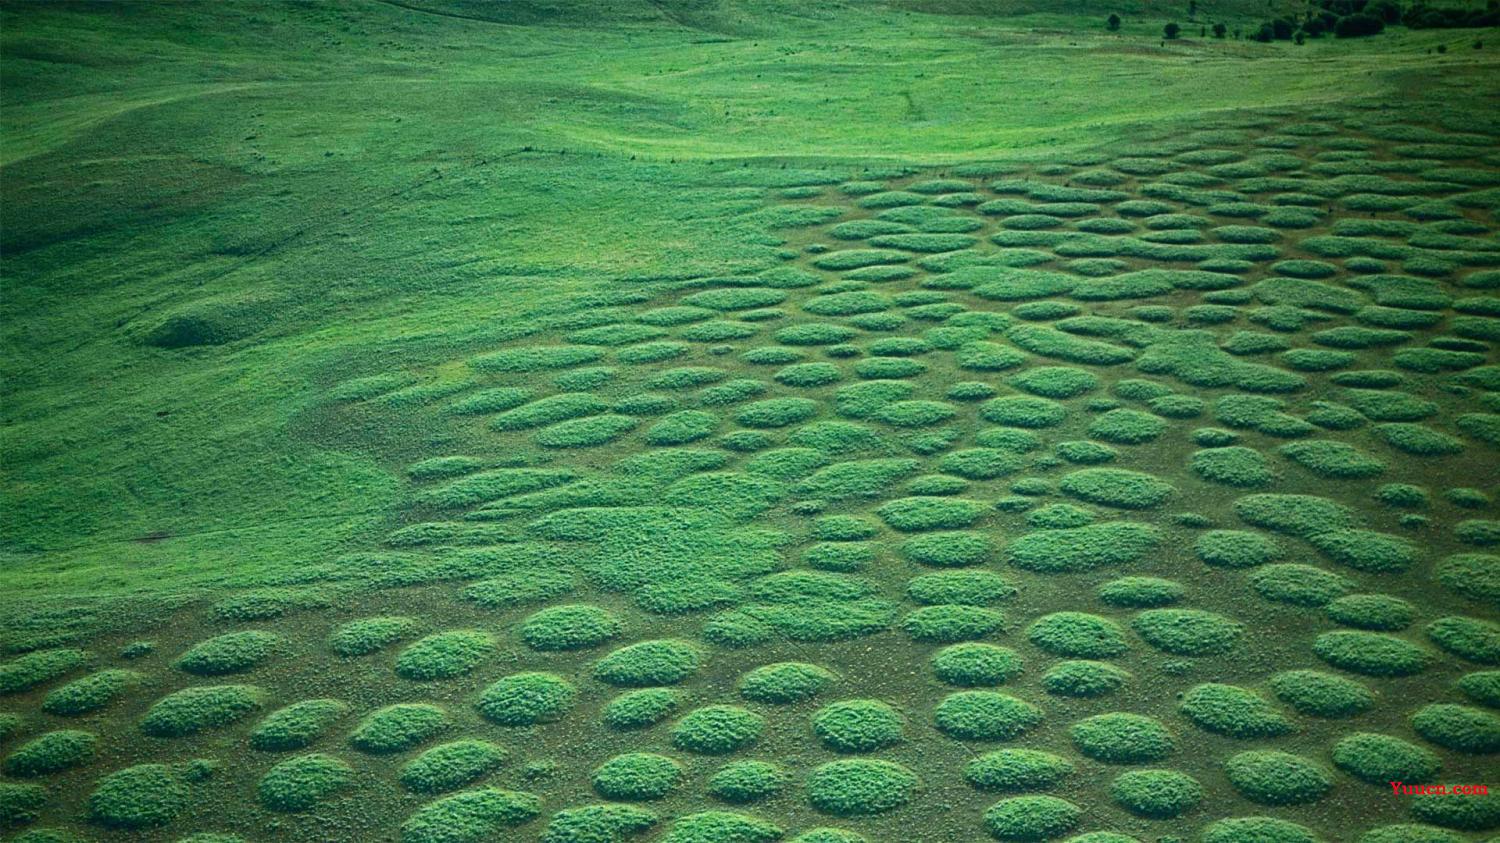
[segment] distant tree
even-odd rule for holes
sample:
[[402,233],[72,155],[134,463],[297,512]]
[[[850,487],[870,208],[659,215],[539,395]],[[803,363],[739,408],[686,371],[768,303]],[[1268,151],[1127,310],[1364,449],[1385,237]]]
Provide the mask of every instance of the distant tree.
[[1224,39],[1228,28],[1222,23],[1215,23],[1212,28],[1213,34],[1216,39]]
[[1304,44],[1305,40],[1305,36],[1304,31],[1298,30],[1295,35],[1294,41],[1296,45],[1300,46]]
[[1163,32],[1166,39],[1169,40],[1173,40],[1178,38],[1180,34],[1181,28],[1177,23],[1172,22],[1165,25]]
[[1436,49],[1439,54],[1445,54],[1447,51],[1447,46],[1444,44],[1439,44]]
[[1327,25],[1321,17],[1313,16],[1303,24],[1302,29],[1306,33],[1308,37],[1316,38],[1320,37],[1327,30]]
[[1195,17],[1198,5],[1197,0],[1190,0],[1189,7],[1188,16],[1190,20]]
[[1269,22],[1263,22],[1254,36],[1254,40],[1264,43],[1268,43],[1274,40],[1275,36],[1275,31],[1273,25]]
[[1292,38],[1295,27],[1293,22],[1284,18],[1277,18],[1271,22],[1272,24],[1274,37],[1278,40],[1287,40]]
[[1112,13],[1107,17],[1107,27],[1109,31],[1119,31],[1122,22],[1120,17],[1116,14]]
[[1379,17],[1388,25],[1400,23],[1403,11],[1400,5],[1392,0],[1381,0],[1368,6],[1364,12]]
[[1384,21],[1380,18],[1361,13],[1357,13],[1341,18],[1337,23],[1334,30],[1336,36],[1340,38],[1361,37],[1378,34],[1384,30]]

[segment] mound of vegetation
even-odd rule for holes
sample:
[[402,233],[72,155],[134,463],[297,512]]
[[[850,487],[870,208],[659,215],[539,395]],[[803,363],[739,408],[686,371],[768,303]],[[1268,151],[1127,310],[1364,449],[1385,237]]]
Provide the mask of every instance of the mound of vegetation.
[[816,810],[839,816],[865,816],[883,813],[907,804],[919,783],[918,777],[911,770],[897,763],[883,760],[853,759],[826,763],[813,769],[805,782],[809,801]]
[[133,831],[160,827],[170,822],[188,808],[192,797],[190,781],[197,776],[197,768],[190,770],[164,764],[148,763],[119,770],[100,779],[87,801],[86,810],[90,820],[107,828]]
[[1421,783],[1433,781],[1441,769],[1441,762],[1435,753],[1404,740],[1386,734],[1365,732],[1352,734],[1339,740],[1332,748],[1332,761],[1336,766],[1359,779],[1374,784],[1384,786],[1390,782]]
[[713,705],[700,708],[688,713],[675,724],[671,733],[673,744],[681,749],[707,755],[728,754],[757,741],[764,730],[765,721],[763,717],[742,707],[727,705]]
[[41,708],[46,713],[62,716],[78,716],[102,710],[118,700],[140,684],[142,677],[138,672],[124,669],[106,669],[70,682],[48,693],[44,699]]
[[334,630],[329,639],[329,647],[340,656],[355,657],[374,653],[411,635],[416,630],[416,623],[412,618],[396,616],[382,616],[362,619],[346,623]]
[[308,810],[350,785],[353,778],[353,770],[345,763],[329,755],[314,753],[289,759],[274,766],[262,777],[257,787],[257,795],[262,805],[271,811],[292,812]]
[[614,651],[595,663],[592,675],[597,679],[615,686],[638,687],[675,684],[696,673],[703,664],[703,655],[700,649],[689,642],[673,639],[662,639],[635,643]]
[[663,798],[681,783],[684,773],[681,765],[672,759],[661,755],[642,752],[634,752],[613,757],[594,770],[591,779],[594,790],[607,799],[626,801],[653,800]]
[[859,699],[833,703],[814,713],[811,721],[813,732],[825,746],[837,752],[854,753],[867,752],[893,745],[904,738],[905,718],[888,704],[878,700]]
[[719,811],[706,811],[688,815],[676,820],[666,834],[658,840],[662,843],[755,843],[770,843],[781,838],[785,832],[774,824],[742,813]]
[[495,650],[495,642],[491,634],[478,630],[457,630],[430,635],[416,641],[401,652],[394,663],[397,676],[416,681],[427,681],[457,677],[469,673]]
[[1016,792],[1051,789],[1074,773],[1074,765],[1062,757],[1043,751],[1027,749],[1005,749],[985,753],[968,762],[964,769],[964,778],[975,788],[987,791]]
[[1097,598],[1107,605],[1119,608],[1156,608],[1178,602],[1186,591],[1181,584],[1171,580],[1155,577],[1132,576],[1114,580],[1101,585],[1096,591]]
[[1428,651],[1404,639],[1378,633],[1347,630],[1340,630],[1321,634],[1314,640],[1313,653],[1327,663],[1342,670],[1378,677],[1396,677],[1413,675],[1426,669],[1433,658]]
[[1125,712],[1117,712],[1092,716],[1079,721],[1070,728],[1069,734],[1077,750],[1089,758],[1110,764],[1138,764],[1163,760],[1176,749],[1175,737],[1158,721],[1147,716]]
[[618,730],[630,730],[646,728],[662,721],[673,714],[681,704],[681,699],[677,692],[668,688],[648,688],[623,693],[606,705],[602,713],[603,720],[610,728]]
[[947,684],[965,687],[988,687],[1002,684],[1018,675],[1022,670],[1022,664],[1018,655],[1011,649],[989,644],[971,642],[951,645],[940,650],[932,656],[931,664],[936,677]]
[[734,804],[745,804],[769,798],[781,790],[787,779],[787,773],[779,766],[765,761],[750,760],[726,764],[707,781],[706,790],[712,797]]
[[1122,773],[1111,783],[1110,794],[1114,800],[1133,814],[1154,819],[1168,819],[1180,816],[1196,807],[1203,800],[1204,792],[1197,780],[1183,773],[1171,770],[1141,770]]
[[1058,836],[1074,829],[1082,816],[1083,810],[1073,803],[1054,796],[1037,795],[1012,797],[1000,801],[986,810],[983,819],[986,830],[996,839],[1004,841],[1034,841]]
[[205,730],[231,725],[261,708],[264,693],[258,688],[246,685],[224,685],[191,687],[177,691],[161,699],[150,708],[140,721],[140,729],[144,734],[156,737],[183,737],[196,734]]
[[1176,492],[1173,486],[1150,474],[1122,469],[1090,468],[1076,471],[1064,476],[1059,483],[1059,491],[1092,503],[1126,509],[1147,509],[1161,505]]
[[1374,705],[1374,695],[1368,688],[1348,678],[1313,670],[1292,670],[1273,675],[1268,684],[1277,698],[1303,715],[1325,718],[1346,718],[1365,712]]
[[1319,765],[1303,757],[1281,751],[1253,750],[1232,755],[1225,763],[1225,772],[1231,784],[1245,797],[1256,802],[1269,805],[1291,805],[1308,803],[1322,798],[1333,786],[1332,776]]
[[815,664],[796,662],[783,662],[762,666],[747,673],[739,680],[738,691],[748,701],[770,704],[789,704],[811,699],[825,689],[836,679],[831,672]]
[[1500,716],[1474,707],[1447,703],[1433,703],[1420,708],[1411,718],[1413,730],[1427,741],[1453,751],[1474,754],[1487,754],[1500,752]]
[[541,800],[532,794],[487,787],[464,791],[438,799],[421,807],[404,822],[400,829],[400,843],[478,843],[504,837],[503,830],[526,822],[537,816],[540,811]]
[[1203,610],[1162,608],[1143,611],[1132,620],[1131,627],[1146,642],[1156,648],[1175,655],[1194,656],[1218,655],[1227,652],[1236,646],[1245,631],[1243,625],[1221,615]]
[[946,604],[923,607],[908,614],[902,621],[901,627],[915,642],[950,643],[980,638],[1002,628],[1005,616],[999,611],[975,606]]
[[274,711],[261,720],[250,734],[249,741],[252,748],[264,751],[285,751],[305,748],[322,736],[330,728],[348,713],[348,705],[338,700],[323,698],[302,701]]
[[406,789],[419,793],[445,793],[471,783],[498,768],[509,754],[503,747],[487,741],[475,739],[464,739],[439,745],[426,751],[402,767],[398,779]]
[[1229,530],[1211,530],[1202,534],[1195,543],[1194,550],[1198,557],[1207,564],[1217,567],[1232,568],[1249,568],[1264,564],[1280,557],[1282,552],[1280,546],[1272,539],[1256,532]]
[[1044,690],[1053,695],[1078,698],[1090,698],[1105,695],[1121,688],[1131,677],[1127,671],[1105,662],[1086,660],[1071,660],[1057,663],[1042,677],[1041,683]]
[[1077,612],[1057,612],[1038,619],[1027,630],[1028,640],[1041,649],[1060,656],[1090,659],[1105,658],[1121,654],[1128,649],[1123,632],[1114,622],[1100,616]]
[[488,686],[480,695],[475,708],[488,720],[504,726],[524,726],[556,721],[572,709],[576,702],[578,692],[574,685],[556,674],[544,672],[523,672],[504,677]]
[[1113,521],[1061,529],[1049,529],[1028,533],[1012,541],[1006,550],[1008,561],[1020,569],[1045,573],[1063,573],[1085,571],[1100,567],[1128,564],[1149,554],[1160,546],[1161,536],[1158,530],[1150,525],[1128,521]]
[[934,717],[937,728],[946,735],[961,740],[1008,740],[1019,736],[1040,724],[1045,717],[1040,709],[1020,699],[993,691],[964,691],[948,695],[937,706]]
[[367,715],[356,727],[349,737],[349,744],[359,750],[373,754],[392,754],[412,749],[446,730],[450,724],[448,713],[438,705],[423,703],[405,703],[386,706]]
[[53,774],[86,764],[94,757],[98,740],[94,733],[78,730],[60,730],[43,734],[26,742],[6,757],[0,768],[7,776],[22,777],[32,777]]
[[1208,731],[1234,738],[1245,739],[1274,737],[1286,734],[1293,729],[1292,723],[1263,698],[1251,691],[1236,686],[1213,683],[1206,683],[1194,687],[1185,694],[1179,709],[1184,716],[1196,725]]

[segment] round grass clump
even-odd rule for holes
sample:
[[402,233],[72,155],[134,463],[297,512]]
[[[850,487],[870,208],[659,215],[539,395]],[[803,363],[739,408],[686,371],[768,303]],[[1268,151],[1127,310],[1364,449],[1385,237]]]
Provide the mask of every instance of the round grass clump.
[[274,766],[262,777],[257,786],[257,793],[260,803],[269,810],[283,812],[296,812],[308,810],[350,785],[353,778],[353,770],[344,762],[327,754],[313,753],[289,759]]
[[1339,630],[1321,634],[1314,640],[1313,653],[1332,666],[1351,672],[1376,677],[1397,677],[1414,675],[1426,669],[1433,658],[1428,651],[1403,639],[1379,633],[1347,630]]
[[932,658],[931,663],[934,673],[939,680],[948,684],[964,687],[988,687],[1003,684],[1021,673],[1023,666],[1019,656],[1011,649],[994,645],[973,642],[952,645],[939,650]]
[[1004,622],[1004,615],[997,610],[967,605],[944,604],[924,607],[910,613],[902,620],[902,628],[915,642],[950,643],[981,638],[1001,628]]
[[400,843],[476,843],[507,838],[502,830],[532,820],[540,811],[541,800],[532,794],[486,787],[464,791],[435,800],[420,808],[403,823],[400,829]]
[[996,424],[1027,429],[1037,429],[1057,426],[1066,419],[1068,412],[1065,406],[1051,399],[1026,396],[1010,396],[993,399],[981,406],[979,414],[982,419]]
[[838,702],[826,706],[815,713],[811,720],[813,732],[826,747],[838,752],[853,753],[868,752],[890,746],[901,741],[904,735],[905,719],[899,712],[880,700],[859,699]]
[[503,747],[487,741],[472,739],[465,739],[439,745],[426,751],[405,765],[400,771],[399,780],[406,789],[420,793],[444,793],[471,783],[498,768],[509,754]]
[[1290,805],[1303,804],[1321,799],[1333,786],[1331,774],[1319,765],[1301,756],[1279,751],[1251,750],[1231,756],[1225,763],[1225,772],[1231,784],[1248,799],[1265,805]]
[[250,734],[249,741],[252,748],[264,751],[284,751],[305,748],[320,737],[333,725],[347,714],[348,706],[343,702],[332,699],[312,699],[290,705],[277,710],[266,716]]
[[1475,701],[1493,708],[1500,708],[1500,671],[1481,671],[1468,674],[1462,677],[1455,683],[1458,689]]
[[1297,537],[1309,537],[1350,528],[1353,524],[1353,514],[1347,507],[1323,497],[1291,494],[1255,494],[1239,498],[1234,505],[1234,510],[1241,519],[1254,526]]
[[1141,444],[1156,440],[1168,428],[1168,423],[1157,415],[1136,410],[1120,408],[1107,411],[1097,418],[1088,429],[1088,435],[1092,438],[1115,444]]
[[671,733],[673,744],[681,749],[708,755],[718,755],[733,752],[757,741],[764,729],[764,718],[742,707],[726,705],[715,705],[699,708],[689,713],[676,723]]
[[696,410],[685,410],[667,415],[647,430],[645,436],[646,442],[651,445],[662,446],[670,446],[681,445],[697,441],[712,435],[720,425],[720,418],[712,413]]
[[985,480],[997,478],[1014,472],[1020,468],[1023,463],[1014,454],[1006,450],[997,448],[975,448],[956,451],[945,455],[938,463],[938,470],[971,480]]
[[1234,648],[1244,633],[1244,625],[1219,614],[1202,610],[1165,608],[1143,611],[1131,621],[1132,629],[1146,642],[1159,650],[1176,655],[1193,656],[1205,656],[1225,653]]
[[1321,839],[1306,827],[1289,821],[1267,817],[1247,817],[1220,820],[1209,825],[1202,835],[1200,843],[1322,843]]
[[661,639],[636,643],[616,650],[595,663],[593,673],[595,678],[608,684],[627,687],[643,687],[675,684],[697,672],[703,664],[703,652],[690,642],[674,639]]
[[1202,561],[1212,566],[1230,568],[1248,568],[1264,564],[1281,556],[1281,548],[1274,540],[1259,533],[1233,530],[1211,530],[1201,535],[1194,544],[1194,551]]
[[1062,757],[1043,751],[1027,749],[1005,749],[982,754],[965,765],[963,774],[966,781],[977,789],[986,791],[1015,792],[1049,789],[1058,785],[1075,771],[1074,765]]
[[475,706],[481,715],[493,722],[507,726],[524,726],[557,721],[576,704],[577,690],[572,683],[553,673],[541,672],[522,672],[505,677],[489,685],[481,694]]
[[1429,638],[1445,651],[1464,659],[1486,665],[1500,664],[1500,626],[1492,622],[1468,617],[1449,616],[1438,619],[1424,629]]
[[732,804],[745,804],[766,799],[780,791],[787,779],[785,771],[777,765],[763,761],[750,760],[731,763],[723,767],[708,780],[706,790],[713,797]]
[[152,763],[132,766],[107,775],[99,781],[86,804],[89,820],[111,829],[138,830],[160,827],[170,822],[188,807],[191,799],[191,790],[179,770],[169,765]]
[[1359,479],[1377,476],[1386,470],[1386,463],[1371,456],[1348,443],[1328,440],[1310,440],[1285,444],[1279,448],[1278,452],[1317,475],[1327,479]]
[[1096,615],[1070,611],[1050,614],[1035,621],[1027,630],[1028,640],[1040,649],[1060,656],[1091,659],[1105,658],[1121,654],[1128,649],[1122,629],[1112,621]]
[[1094,390],[1100,387],[1098,377],[1089,371],[1072,367],[1047,366],[1031,368],[1010,377],[1008,383],[1020,390],[1046,398],[1059,399],[1072,398]]
[[809,420],[817,414],[818,404],[813,400],[801,398],[776,398],[754,402],[746,405],[737,412],[735,421],[746,428],[781,428]]
[[659,723],[677,710],[681,702],[678,693],[669,688],[648,688],[625,693],[611,701],[602,712],[604,721],[611,729],[622,730],[642,729]]
[[1118,776],[1111,785],[1110,794],[1114,800],[1133,814],[1154,819],[1168,819],[1177,817],[1191,810],[1201,803],[1205,792],[1197,780],[1183,773],[1171,770],[1140,770],[1127,772]]
[[252,630],[225,634],[204,641],[194,646],[175,661],[173,667],[196,675],[209,676],[223,675],[247,671],[259,665],[271,656],[281,639],[272,633]]
[[1500,796],[1492,793],[1488,795],[1475,795],[1459,794],[1418,796],[1412,799],[1410,810],[1413,818],[1419,821],[1449,828],[1464,830],[1485,831],[1500,827]]
[[1054,447],[1058,457],[1068,462],[1080,465],[1096,465],[1109,462],[1117,458],[1118,452],[1114,449],[1104,444],[1083,440],[1060,442]]
[[1338,767],[1353,776],[1369,783],[1385,786],[1390,782],[1421,783],[1433,781],[1441,770],[1441,762],[1437,755],[1429,750],[1401,739],[1381,733],[1355,733],[1339,740],[1332,748],[1332,762]]
[[1178,602],[1186,592],[1180,583],[1165,578],[1134,576],[1117,579],[1101,585],[1096,592],[1097,598],[1107,605],[1120,608],[1156,608]]
[[134,671],[122,669],[106,669],[75,680],[49,692],[43,701],[41,708],[46,713],[62,716],[77,716],[101,710],[122,697],[141,682],[141,675]]
[[[0,782],[0,826],[11,827],[23,825],[34,822],[38,819],[49,798],[49,791],[42,785]],[[43,837],[38,843],[53,843],[54,840],[63,843],[75,843],[80,838],[60,837]],[[36,833],[29,833],[13,839],[24,840]]]
[[1455,704],[1428,704],[1412,715],[1412,728],[1425,740],[1454,751],[1475,754],[1486,754],[1500,752],[1500,716],[1473,707]]
[[392,754],[413,748],[448,728],[449,719],[446,711],[437,705],[421,703],[391,705],[374,711],[363,719],[350,736],[349,743],[355,748],[371,754]]
[[878,526],[869,520],[855,516],[839,515],[819,517],[813,524],[813,533],[815,538],[826,541],[859,541],[875,537],[879,531]]
[[403,678],[416,681],[427,681],[457,677],[469,673],[495,650],[495,640],[489,633],[476,630],[455,630],[427,636],[415,642],[400,653],[395,662],[395,673]]
[[1304,538],[1329,559],[1360,571],[1375,573],[1392,573],[1404,571],[1418,560],[1418,549],[1415,544],[1402,538],[1367,530],[1347,529],[1322,532]]
[[1292,563],[1277,563],[1255,569],[1248,575],[1248,580],[1254,590],[1265,600],[1298,606],[1313,607],[1324,606],[1352,589],[1355,585],[1346,578],[1314,566]]
[[1105,662],[1086,660],[1071,660],[1057,663],[1042,677],[1042,687],[1048,693],[1058,696],[1078,698],[1091,698],[1105,695],[1121,688],[1131,677],[1127,671]]
[[17,777],[32,777],[57,773],[85,764],[93,758],[97,744],[97,737],[92,733],[79,730],[60,730],[47,733],[26,742],[5,758],[2,769],[6,775]]
[[140,729],[144,734],[156,737],[182,737],[195,734],[208,729],[226,726],[239,721],[260,708],[264,694],[258,687],[244,685],[190,687],[170,694],[151,707],[140,721]]
[[584,649],[596,646],[620,635],[624,630],[624,624],[612,613],[592,605],[565,605],[544,609],[532,615],[523,622],[520,629],[521,638],[530,648],[545,652]]
[[1069,734],[1078,751],[1088,757],[1105,763],[1120,764],[1137,764],[1163,760],[1176,749],[1175,739],[1160,721],[1147,716],[1124,712],[1116,712],[1092,716],[1079,721],[1071,727]]
[[1366,832],[1358,839],[1358,843],[1464,843],[1464,838],[1454,832],[1432,826],[1415,824],[1396,824],[1377,827]]
[[769,843],[783,838],[784,830],[771,823],[745,814],[722,811],[706,811],[688,815],[676,820],[666,835],[658,839],[657,843]]
[[1277,476],[1263,455],[1254,449],[1242,446],[1230,446],[1199,450],[1190,457],[1190,466],[1194,472],[1205,480],[1237,488],[1257,488],[1266,486],[1273,482]]
[[759,667],[742,676],[738,685],[739,692],[746,700],[768,704],[789,704],[813,698],[834,681],[835,677],[830,671],[814,664],[795,662],[783,662]]
[[1500,556],[1477,553],[1465,553],[1448,556],[1435,567],[1435,576],[1440,584],[1463,597],[1492,606],[1500,605]]
[[1374,704],[1374,695],[1365,686],[1344,677],[1313,670],[1293,670],[1276,674],[1268,681],[1274,696],[1301,714],[1329,719],[1351,717],[1369,710]]
[[1037,726],[1045,717],[1040,709],[1020,699],[993,691],[963,691],[948,695],[937,706],[934,717],[937,728],[950,737],[961,740],[1010,740]]
[[606,798],[624,801],[643,801],[663,798],[680,784],[684,774],[681,764],[672,759],[658,754],[634,752],[613,757],[594,770],[591,780],[594,790]]
[[1150,525],[1127,521],[1115,521],[1066,529],[1047,529],[1026,534],[1012,541],[1007,549],[1008,560],[1013,565],[1024,570],[1046,573],[1081,572],[1101,567],[1131,563],[1159,548],[1161,537],[1159,531]]
[[367,618],[349,622],[339,627],[330,635],[329,646],[336,654],[347,657],[356,657],[373,653],[409,636],[416,629],[416,622],[409,617],[388,616]]
[[985,534],[968,530],[930,533],[909,539],[900,546],[900,551],[908,560],[921,564],[936,567],[960,567],[982,563],[991,557],[995,549],[992,540]]
[[984,570],[969,569],[957,571],[945,571],[921,575],[910,580],[907,587],[907,598],[924,605],[953,604],[984,606],[1014,597],[1019,591],[999,574]]
[[1410,602],[1389,595],[1377,594],[1355,594],[1337,598],[1325,606],[1325,612],[1331,620],[1342,625],[1373,631],[1398,631],[1407,627],[1415,620],[1416,609]]
[[1174,487],[1150,474],[1123,469],[1089,468],[1075,471],[1063,477],[1058,485],[1059,490],[1068,495],[1096,504],[1132,510],[1146,509],[1161,505],[1175,492]]
[[621,843],[633,836],[644,833],[657,824],[661,818],[655,813],[635,805],[613,804],[598,804],[565,809],[554,814],[540,839],[542,843]]
[[891,761],[866,759],[852,759],[830,762],[817,767],[807,776],[806,787],[809,801],[816,810],[839,816],[866,816],[880,814],[907,804],[919,783],[917,775],[904,766]]
[[907,497],[893,500],[882,505],[874,511],[890,528],[903,532],[916,532],[932,530],[951,530],[969,527],[985,512],[985,507],[978,501],[954,498]]
[[1001,841],[1037,841],[1062,835],[1076,827],[1083,813],[1080,807],[1069,801],[1053,796],[1038,795],[1012,797],[1000,801],[986,810],[983,818],[985,827],[991,836]]
[[1029,526],[1048,529],[1066,529],[1084,526],[1093,523],[1098,517],[1096,511],[1069,503],[1058,503],[1042,506],[1026,514],[1025,520]]
[[549,448],[576,448],[593,447],[606,444],[615,440],[634,429],[640,423],[634,416],[615,414],[602,414],[583,418],[573,419],[552,424],[539,431],[535,437],[536,444]]
[[1204,730],[1234,738],[1245,739],[1274,737],[1286,734],[1293,730],[1292,723],[1263,698],[1251,691],[1236,686],[1213,683],[1206,683],[1194,687],[1185,694],[1179,710],[1189,720]]

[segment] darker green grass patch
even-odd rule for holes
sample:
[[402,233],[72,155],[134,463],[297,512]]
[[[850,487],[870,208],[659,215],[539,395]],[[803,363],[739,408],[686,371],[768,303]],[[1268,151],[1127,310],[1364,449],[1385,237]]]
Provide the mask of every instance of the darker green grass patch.
[[1132,629],[1151,646],[1168,653],[1186,656],[1208,656],[1226,653],[1238,644],[1245,630],[1243,625],[1222,615],[1204,610],[1163,608],[1146,610],[1136,615],[1131,622]]
[[1173,486],[1150,474],[1123,469],[1089,468],[1075,471],[1063,477],[1058,486],[1059,490],[1071,496],[1093,503],[1125,509],[1146,509],[1161,505],[1176,492]]
[[1251,750],[1231,756],[1224,764],[1226,776],[1235,789],[1248,799],[1266,805],[1298,805],[1316,801],[1324,797],[1333,786],[1332,775],[1319,765],[1303,757],[1285,752],[1269,750]]
[[473,782],[498,768],[508,756],[508,752],[502,747],[490,742],[476,739],[465,739],[444,744],[431,748],[403,766],[398,779],[406,789],[414,792],[431,794],[448,792]]
[[84,651],[71,648],[56,648],[35,651],[0,664],[0,695],[21,693],[61,677],[86,663],[87,655]]
[[98,740],[93,733],[80,730],[60,730],[43,734],[28,741],[9,754],[0,767],[7,776],[20,777],[34,777],[54,774],[87,764],[95,756]]
[[708,755],[727,754],[745,747],[759,739],[764,730],[765,722],[763,717],[745,708],[729,705],[713,705],[696,709],[678,720],[671,731],[672,745],[687,751]]
[[261,689],[247,685],[192,686],[172,693],[155,703],[140,720],[139,726],[142,733],[155,737],[185,737],[238,722],[261,708],[265,695]]
[[48,693],[41,705],[43,712],[61,716],[78,716],[102,710],[119,700],[140,685],[143,677],[137,672],[124,669],[111,668],[97,672],[70,682]]
[[904,739],[905,719],[902,714],[885,702],[871,699],[858,699],[836,702],[822,708],[813,714],[811,721],[813,734],[828,748],[841,753],[864,753],[891,746]]
[[329,755],[314,753],[286,760],[273,767],[262,777],[257,786],[257,795],[262,805],[269,810],[281,812],[296,812],[309,810],[351,785],[354,777],[353,770],[344,762]]
[[501,837],[504,829],[522,824],[536,817],[540,812],[541,800],[532,794],[486,787],[457,793],[429,803],[412,814],[400,827],[400,843],[479,843]]
[[1059,836],[1075,828],[1083,816],[1083,809],[1070,801],[1054,796],[1037,795],[1012,797],[1000,801],[985,811],[983,819],[985,828],[992,837],[1002,841],[1035,841]]
[[635,643],[614,651],[594,664],[593,673],[594,678],[612,685],[627,687],[644,687],[675,684],[696,673],[703,664],[704,656],[701,650],[690,642],[672,639],[662,639]]
[[1314,640],[1313,651],[1320,659],[1337,668],[1351,672],[1374,677],[1397,677],[1413,675],[1427,669],[1432,659],[1432,653],[1404,639],[1379,633],[1348,630],[1339,630],[1321,634]]
[[1110,795],[1120,805],[1135,815],[1155,819],[1168,819],[1180,816],[1196,808],[1204,799],[1204,790],[1197,780],[1186,774],[1171,770],[1141,770],[1122,773],[1111,784]]
[[681,705],[680,695],[674,690],[666,688],[648,688],[627,692],[610,701],[605,707],[602,713],[603,720],[610,728],[623,731],[647,728],[660,722],[673,714]]
[[348,705],[339,700],[325,698],[307,700],[286,706],[271,713],[261,720],[250,734],[249,743],[252,748],[264,751],[286,751],[305,748],[322,737],[331,727],[346,716],[349,710]]
[[501,678],[484,689],[475,703],[476,710],[487,719],[503,726],[525,726],[556,721],[569,712],[576,704],[578,693],[574,684],[556,674],[543,672],[523,672]]
[[1021,569],[1046,573],[1079,572],[1101,567],[1126,564],[1141,558],[1157,549],[1161,542],[1160,532],[1150,525],[1127,521],[1112,521],[1069,528],[1041,530],[1028,533],[1012,541],[1006,549],[1008,562]]
[[193,776],[181,768],[164,764],[148,763],[126,768],[107,775],[98,782],[86,803],[87,816],[91,821],[107,828],[132,831],[155,828],[166,825],[189,808],[192,798],[189,780]]
[[349,737],[349,744],[360,751],[372,754],[392,754],[406,751],[424,743],[450,727],[450,720],[446,711],[437,705],[425,703],[403,703],[384,707],[369,714],[359,723]]
[[1080,612],[1065,611],[1046,615],[1034,622],[1027,630],[1028,640],[1039,648],[1053,654],[1067,657],[1091,659],[1106,658],[1124,653],[1128,648],[1122,629],[1112,621],[1099,616]]
[[542,651],[560,651],[582,649],[597,646],[623,633],[625,625],[612,613],[592,605],[567,605],[550,607],[532,615],[523,622],[520,628],[521,639],[531,648]]
[[918,776],[903,765],[883,760],[852,759],[826,763],[813,769],[806,781],[808,800],[816,810],[837,816],[867,816],[881,814],[906,805],[919,784]]
[[419,639],[401,652],[394,663],[397,676],[416,681],[426,681],[452,678],[469,673],[495,651],[496,646],[492,634],[477,630],[454,630],[435,634]]
[[1266,700],[1252,691],[1235,686],[1215,683],[1205,683],[1189,689],[1183,697],[1179,710],[1190,721],[1206,731],[1238,739],[1270,738],[1287,734],[1293,730],[1293,723]]

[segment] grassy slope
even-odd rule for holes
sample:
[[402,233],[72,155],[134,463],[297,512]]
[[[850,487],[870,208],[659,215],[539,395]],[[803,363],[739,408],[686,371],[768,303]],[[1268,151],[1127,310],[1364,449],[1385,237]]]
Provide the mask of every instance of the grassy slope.
[[[1261,45],[1188,41],[1163,48],[1153,39],[1162,21],[1132,17],[1119,37],[1095,31],[1097,16],[945,17],[874,5],[835,7],[770,28],[750,9],[714,11],[713,20],[659,19],[629,9],[606,29],[504,25],[371,2],[347,7],[232,4],[4,5],[3,221],[7,290],[4,307],[4,587],[33,593],[86,592],[224,581],[232,566],[294,564],[375,535],[400,501],[394,465],[437,446],[418,431],[325,431],[303,414],[324,387],[353,376],[452,357],[482,341],[511,312],[618,276],[721,273],[768,264],[773,250],[749,217],[786,158],[851,172],[872,162],[927,162],[1055,152],[1108,140],[1130,124],[1163,124],[1210,109],[1246,108],[1376,95],[1434,61],[1424,50],[1459,33],[1400,34],[1359,44]],[[140,342],[168,314],[231,312],[256,333],[224,346],[166,352]],[[1439,62],[1458,70],[1488,56],[1456,51]],[[734,36],[733,20],[761,22],[756,33]]]

